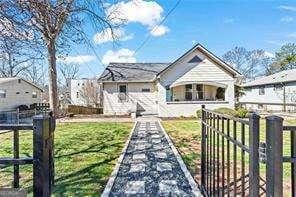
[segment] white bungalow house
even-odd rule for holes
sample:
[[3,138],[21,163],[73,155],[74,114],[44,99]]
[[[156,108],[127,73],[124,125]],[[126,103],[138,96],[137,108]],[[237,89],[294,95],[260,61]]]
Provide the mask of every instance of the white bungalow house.
[[41,103],[42,101],[42,95],[43,91],[41,88],[34,84],[30,82],[20,78],[16,77],[12,78],[0,78],[0,111],[12,110],[17,108],[18,106],[22,105],[26,105],[28,106],[35,103]]
[[169,117],[190,116],[195,115],[197,110],[201,108],[201,105],[205,104],[207,108],[211,109],[223,107],[234,108],[234,85],[237,79],[241,77],[241,74],[229,65],[224,62],[201,45],[197,44],[183,55],[172,63],[110,63],[99,78],[102,85],[103,102],[104,114],[127,114],[135,111],[139,114],[153,114],[162,117]]
[[260,77],[252,81],[242,84],[243,89],[244,93],[239,100],[240,104],[250,110],[267,111],[296,111],[296,69],[291,69],[293,70],[288,70],[279,72],[268,76]]

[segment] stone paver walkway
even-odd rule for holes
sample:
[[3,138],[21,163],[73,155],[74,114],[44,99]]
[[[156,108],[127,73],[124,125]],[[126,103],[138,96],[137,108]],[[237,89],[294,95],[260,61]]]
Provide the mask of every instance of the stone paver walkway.
[[137,121],[135,127],[123,153],[119,159],[119,163],[112,174],[102,196],[201,196],[196,184],[185,166],[183,162],[169,138],[159,123],[160,122],[151,122]]

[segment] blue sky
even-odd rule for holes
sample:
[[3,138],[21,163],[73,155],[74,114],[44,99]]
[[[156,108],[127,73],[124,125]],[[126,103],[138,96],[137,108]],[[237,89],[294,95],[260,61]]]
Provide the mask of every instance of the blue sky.
[[[108,33],[106,29],[104,35],[94,40],[95,32],[89,27],[86,29],[92,41],[97,55],[85,47],[77,46],[66,60],[70,63],[75,63],[80,64],[80,77],[91,77],[95,75],[99,75],[103,70],[108,61],[147,62],[172,62],[189,49],[196,43],[200,43],[217,55],[221,56],[226,52],[236,46],[242,46],[248,49],[263,49],[270,53],[274,53],[284,43],[296,41],[296,1],[281,1],[223,0],[182,0],[175,10],[170,14],[161,27],[157,26],[162,19],[175,4],[178,0],[164,0],[150,1],[138,0],[136,7],[129,1],[120,1],[115,5],[109,5],[111,10],[116,6],[127,14],[127,23],[117,31],[119,41],[115,44],[108,40]],[[150,34],[150,40],[135,54],[134,52]],[[99,59],[103,60],[103,65]]]

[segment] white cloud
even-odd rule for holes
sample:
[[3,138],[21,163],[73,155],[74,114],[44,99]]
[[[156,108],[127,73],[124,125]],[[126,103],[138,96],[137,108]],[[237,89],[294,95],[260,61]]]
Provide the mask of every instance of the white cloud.
[[117,62],[130,63],[134,63],[136,62],[135,53],[134,51],[124,48],[123,48],[116,51],[108,50],[104,55],[102,58],[102,63],[106,65],[110,63],[111,62]]
[[223,23],[228,24],[234,23],[235,21],[235,19],[233,18],[227,18],[223,20]]
[[161,25],[159,26],[158,26],[151,30],[150,32],[153,36],[157,37],[165,35],[166,33],[170,31],[170,29],[168,27]]
[[275,57],[274,53],[269,52],[265,51],[264,53],[266,57],[273,58]]
[[292,22],[294,19],[295,18],[288,16],[284,16],[286,17],[282,17],[280,20],[281,22],[288,23]]
[[106,29],[100,32],[95,34],[93,38],[95,44],[99,44],[112,41],[115,40],[120,41],[124,41],[129,40],[133,38],[133,35],[126,35],[125,31],[122,29],[113,29],[113,36],[112,34],[112,30],[109,28]]
[[[121,22],[130,23],[132,22],[139,23],[148,28],[152,35],[153,29],[162,21],[163,17],[163,9],[157,2],[153,1],[136,0],[132,0],[126,2],[122,1],[109,7],[107,10],[107,14],[109,17],[109,19],[115,23]],[[166,33],[167,31],[163,32]]]
[[271,40],[270,40],[265,41],[269,44],[280,46],[282,45],[282,42],[281,41]]
[[75,56],[68,56],[63,58],[59,58],[58,61],[61,62],[65,63],[66,64],[82,64],[91,62],[97,59],[95,58],[97,57],[90,55],[79,55]]
[[281,10],[292,11],[296,11],[296,7],[294,6],[292,6],[282,5],[277,8]]
[[287,35],[289,36],[287,37],[294,38],[296,39],[296,32],[293,33]]

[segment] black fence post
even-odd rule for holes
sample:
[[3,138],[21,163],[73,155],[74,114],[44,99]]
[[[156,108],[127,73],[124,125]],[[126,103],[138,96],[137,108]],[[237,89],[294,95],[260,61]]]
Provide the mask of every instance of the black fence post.
[[205,105],[202,105],[201,120],[202,137],[201,148],[201,184],[203,188],[205,187],[206,177],[206,167],[205,169],[206,163],[206,130],[205,123],[206,119],[205,114],[204,108],[205,110]]
[[[296,166],[294,162],[292,163],[291,164],[291,173],[292,189],[292,197],[295,197],[296,195],[296,183],[295,185],[296,179]],[[296,157],[296,130],[291,130],[290,133],[291,143],[290,148],[291,146],[291,157],[294,158]]]
[[49,157],[50,166],[51,170],[50,171],[50,188],[51,192],[53,190],[52,186],[54,186],[54,178],[55,174],[54,161],[54,133],[56,125],[55,117],[53,116],[52,112],[49,113],[50,117],[50,146],[49,151],[50,159]]
[[34,160],[33,167],[33,195],[37,197],[49,197],[51,194],[51,170],[50,160],[53,159],[49,157],[53,156],[49,153],[51,153],[50,124],[50,116],[46,115],[38,115],[33,118],[33,156]]
[[[19,131],[17,130],[13,130],[13,143],[14,155],[14,159],[19,159]],[[19,177],[20,179],[19,170],[19,164],[14,164],[14,175],[13,184],[14,188],[19,188]]]
[[266,190],[267,196],[276,196],[278,197],[283,196],[283,118],[276,116],[270,116],[266,117],[266,154],[267,158],[266,165]]
[[259,182],[260,180],[259,175],[260,177],[259,170],[259,145],[260,121],[260,117],[257,113],[252,113],[249,118],[249,144],[250,148],[249,161],[249,185],[250,197],[255,197],[259,196]]

